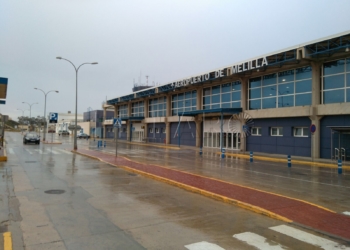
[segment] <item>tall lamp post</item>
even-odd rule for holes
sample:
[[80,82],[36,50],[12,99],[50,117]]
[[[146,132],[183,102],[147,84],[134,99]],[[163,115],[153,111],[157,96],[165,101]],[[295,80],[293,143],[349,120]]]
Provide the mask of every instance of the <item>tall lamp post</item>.
[[30,123],[31,121],[31,109],[32,105],[37,104],[39,103],[34,103],[30,104],[26,102],[23,102],[21,103],[28,104],[30,108],[29,111],[30,109]]
[[44,130],[43,141],[47,140],[46,139],[46,126],[47,128],[46,123],[46,101],[47,97],[46,99],[48,93],[53,92],[59,93],[59,91],[55,90],[51,90],[47,92],[44,91],[44,90],[37,88],[33,88],[36,90],[41,90],[39,91],[43,92],[44,96],[45,96],[44,111]]
[[76,74],[76,96],[75,113],[75,121],[74,138],[74,150],[77,150],[77,103],[78,95],[77,97],[78,85],[78,71],[81,66],[86,64],[90,64],[94,65],[99,63],[95,62],[89,63],[84,63],[80,65],[77,68],[70,60],[60,57],[56,57],[56,59],[65,60],[72,64],[73,68],[74,67]]

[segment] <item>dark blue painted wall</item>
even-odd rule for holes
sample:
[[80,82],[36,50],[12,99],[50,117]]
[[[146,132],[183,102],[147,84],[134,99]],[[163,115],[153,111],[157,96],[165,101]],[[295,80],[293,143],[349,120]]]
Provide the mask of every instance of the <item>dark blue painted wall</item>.
[[[196,146],[196,126],[195,122],[182,122],[181,121],[180,126],[179,125],[179,123],[171,123],[170,140],[170,144],[174,144],[178,145],[178,136],[174,134],[177,130],[177,135],[179,130],[180,130],[180,145]],[[178,125],[179,127],[180,127],[178,131]]]
[[[111,124],[110,126],[106,126],[106,138],[114,138],[113,126]],[[108,132],[111,131],[113,132]]]
[[[260,152],[274,154],[281,154],[311,157],[311,138],[309,132],[309,137],[293,137],[293,128],[302,126],[303,127],[309,127],[311,124],[311,120],[307,117],[296,117],[292,118],[285,118],[263,119],[254,119],[254,127],[262,127],[262,136],[247,136],[247,151]],[[270,136],[270,127],[283,127],[283,136]]]
[[127,139],[127,125],[125,124],[123,124],[121,128],[119,130],[119,135],[118,139],[125,140]]
[[[326,158],[330,159],[331,157],[331,129],[326,126],[350,126],[350,115],[342,115],[340,116],[326,116],[321,119],[320,124],[321,128],[320,133],[320,157],[322,158]],[[350,147],[349,136],[345,135],[343,135],[341,141],[341,147]],[[333,146],[338,145],[335,147],[339,147],[339,137],[337,136],[333,136]],[[348,149],[347,152],[349,152]]]
[[[148,123],[147,130],[148,128],[148,136],[147,140],[148,142],[157,143],[164,143],[166,138],[166,133],[163,133],[166,127],[166,124],[164,123]],[[160,133],[155,133],[156,128],[158,128],[159,132]],[[152,133],[150,133],[150,128],[154,129]]]

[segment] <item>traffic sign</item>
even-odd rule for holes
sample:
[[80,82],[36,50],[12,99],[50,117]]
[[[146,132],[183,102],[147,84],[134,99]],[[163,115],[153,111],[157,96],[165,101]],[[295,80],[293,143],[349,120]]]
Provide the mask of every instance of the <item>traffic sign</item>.
[[58,113],[56,113],[50,112],[49,115],[49,123],[57,123],[58,119]]
[[117,128],[121,128],[122,127],[122,123],[121,118],[114,118],[113,121],[113,127]]
[[313,123],[310,127],[310,131],[311,133],[315,133],[316,131],[316,125],[314,124]]

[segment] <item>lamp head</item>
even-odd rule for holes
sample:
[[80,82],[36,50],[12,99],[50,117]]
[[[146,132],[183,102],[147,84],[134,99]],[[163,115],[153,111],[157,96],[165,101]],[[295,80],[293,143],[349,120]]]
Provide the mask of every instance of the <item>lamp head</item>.
[[37,90],[39,88],[33,88]]
[[60,92],[56,90],[55,92],[58,93]]
[[62,59],[62,57],[56,57],[56,59]]
[[94,63],[90,63],[92,64],[95,65],[93,64],[98,64],[98,62],[92,62]]

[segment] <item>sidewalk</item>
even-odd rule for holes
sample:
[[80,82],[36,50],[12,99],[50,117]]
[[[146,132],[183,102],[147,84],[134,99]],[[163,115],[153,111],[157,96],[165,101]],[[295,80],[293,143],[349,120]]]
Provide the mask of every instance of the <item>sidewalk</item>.
[[243,208],[277,219],[287,222],[294,223],[333,236],[350,241],[350,217],[345,215],[335,213],[335,212],[325,208],[308,202],[279,195],[223,181],[216,179],[193,174],[160,166],[136,162],[123,157],[118,157],[98,151],[83,149],[79,149],[76,151],[71,151],[85,156],[98,159],[103,162],[126,169],[128,171],[133,172],[180,187],[190,191],[202,194],[218,200],[237,205]]

